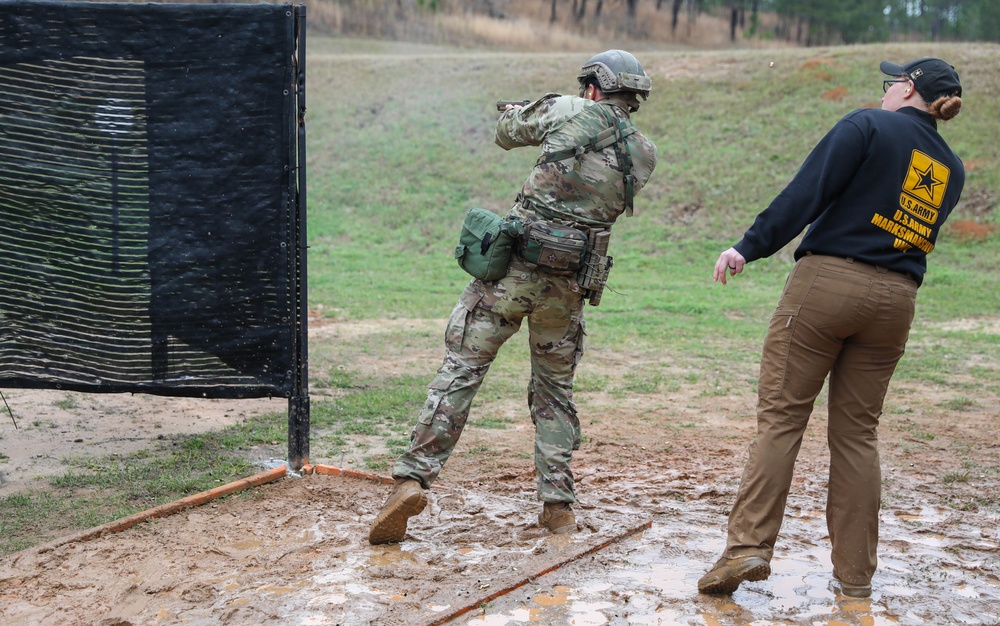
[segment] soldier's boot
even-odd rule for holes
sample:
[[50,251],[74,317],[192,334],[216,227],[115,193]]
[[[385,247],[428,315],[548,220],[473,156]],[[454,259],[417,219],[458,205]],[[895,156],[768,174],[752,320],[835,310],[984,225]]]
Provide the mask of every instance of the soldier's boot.
[[397,478],[393,489],[372,524],[369,535],[369,543],[373,545],[401,542],[406,533],[408,519],[420,513],[426,505],[427,500],[420,482],[413,479],[401,479]]
[[538,522],[539,526],[546,528],[555,534],[563,534],[576,530],[576,524],[575,517],[570,504],[563,502],[551,503],[545,502],[542,511],[538,517]]

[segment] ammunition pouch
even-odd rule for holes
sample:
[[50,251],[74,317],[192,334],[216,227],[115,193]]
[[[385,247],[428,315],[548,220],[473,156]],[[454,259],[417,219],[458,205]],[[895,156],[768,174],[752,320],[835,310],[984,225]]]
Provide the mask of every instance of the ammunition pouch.
[[518,240],[518,255],[526,261],[554,273],[574,274],[583,266],[588,243],[588,237],[585,231],[561,221],[551,220],[538,220],[527,223],[524,236]]
[[593,306],[599,306],[613,263],[613,258],[607,255],[611,233],[611,229],[584,226],[557,220],[537,220],[525,223],[524,234],[517,240],[517,256],[529,263],[556,275],[574,275],[577,283],[584,292],[584,298]]
[[585,297],[591,306],[599,306],[613,263],[613,258],[607,255],[611,232],[607,229],[590,229],[588,240],[588,246],[583,263],[576,277],[578,285],[585,290]]

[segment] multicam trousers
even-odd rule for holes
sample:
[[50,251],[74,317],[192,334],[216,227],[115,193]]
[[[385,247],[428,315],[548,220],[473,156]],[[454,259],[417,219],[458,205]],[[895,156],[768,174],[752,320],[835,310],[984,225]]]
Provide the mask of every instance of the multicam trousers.
[[409,450],[399,457],[393,467],[393,477],[417,479],[426,489],[436,479],[453,450],[466,423],[472,402],[501,346],[518,331],[523,319],[528,320],[531,368],[527,399],[532,420],[535,426],[535,461],[539,499],[546,502],[575,502],[573,476],[570,466],[573,451],[579,448],[581,431],[572,396],[575,370],[584,351],[583,294],[574,277],[549,273],[514,259],[504,279],[488,282],[473,280],[462,293],[447,325],[445,340],[446,353],[443,363],[429,387],[427,398],[412,432]]
[[758,428],[729,520],[726,558],[757,556],[771,560],[792,481],[793,466],[815,401],[829,373],[828,420],[827,428],[830,464],[826,512],[835,577],[848,584],[868,585],[877,566],[878,518],[881,499],[881,482],[877,430],[886,391],[899,359],[903,354],[914,312],[917,283],[907,276],[848,259],[817,255],[801,257],[792,270],[765,337],[760,368],[757,414]]

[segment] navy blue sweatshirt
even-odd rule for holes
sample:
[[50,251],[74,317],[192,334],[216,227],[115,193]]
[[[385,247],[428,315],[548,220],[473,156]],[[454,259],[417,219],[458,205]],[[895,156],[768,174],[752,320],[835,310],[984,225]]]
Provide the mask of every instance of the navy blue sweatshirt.
[[814,148],[792,181],[755,220],[735,248],[749,262],[774,254],[810,225],[794,256],[796,260],[809,253],[854,259],[912,276],[920,285],[926,270],[926,255],[932,250],[940,228],[958,201],[966,179],[963,164],[939,134],[934,116],[912,107],[904,107],[895,112],[870,109],[855,110],[841,119]]

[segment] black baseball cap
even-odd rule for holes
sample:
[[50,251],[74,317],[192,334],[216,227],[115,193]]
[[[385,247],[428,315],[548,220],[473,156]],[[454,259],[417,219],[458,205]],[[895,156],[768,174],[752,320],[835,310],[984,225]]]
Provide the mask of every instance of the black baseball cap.
[[954,95],[962,96],[962,91],[959,76],[954,67],[939,58],[931,57],[924,57],[901,65],[887,61],[881,61],[880,69],[883,73],[892,76],[907,76],[914,84],[918,92],[927,100],[933,100],[939,97]]

